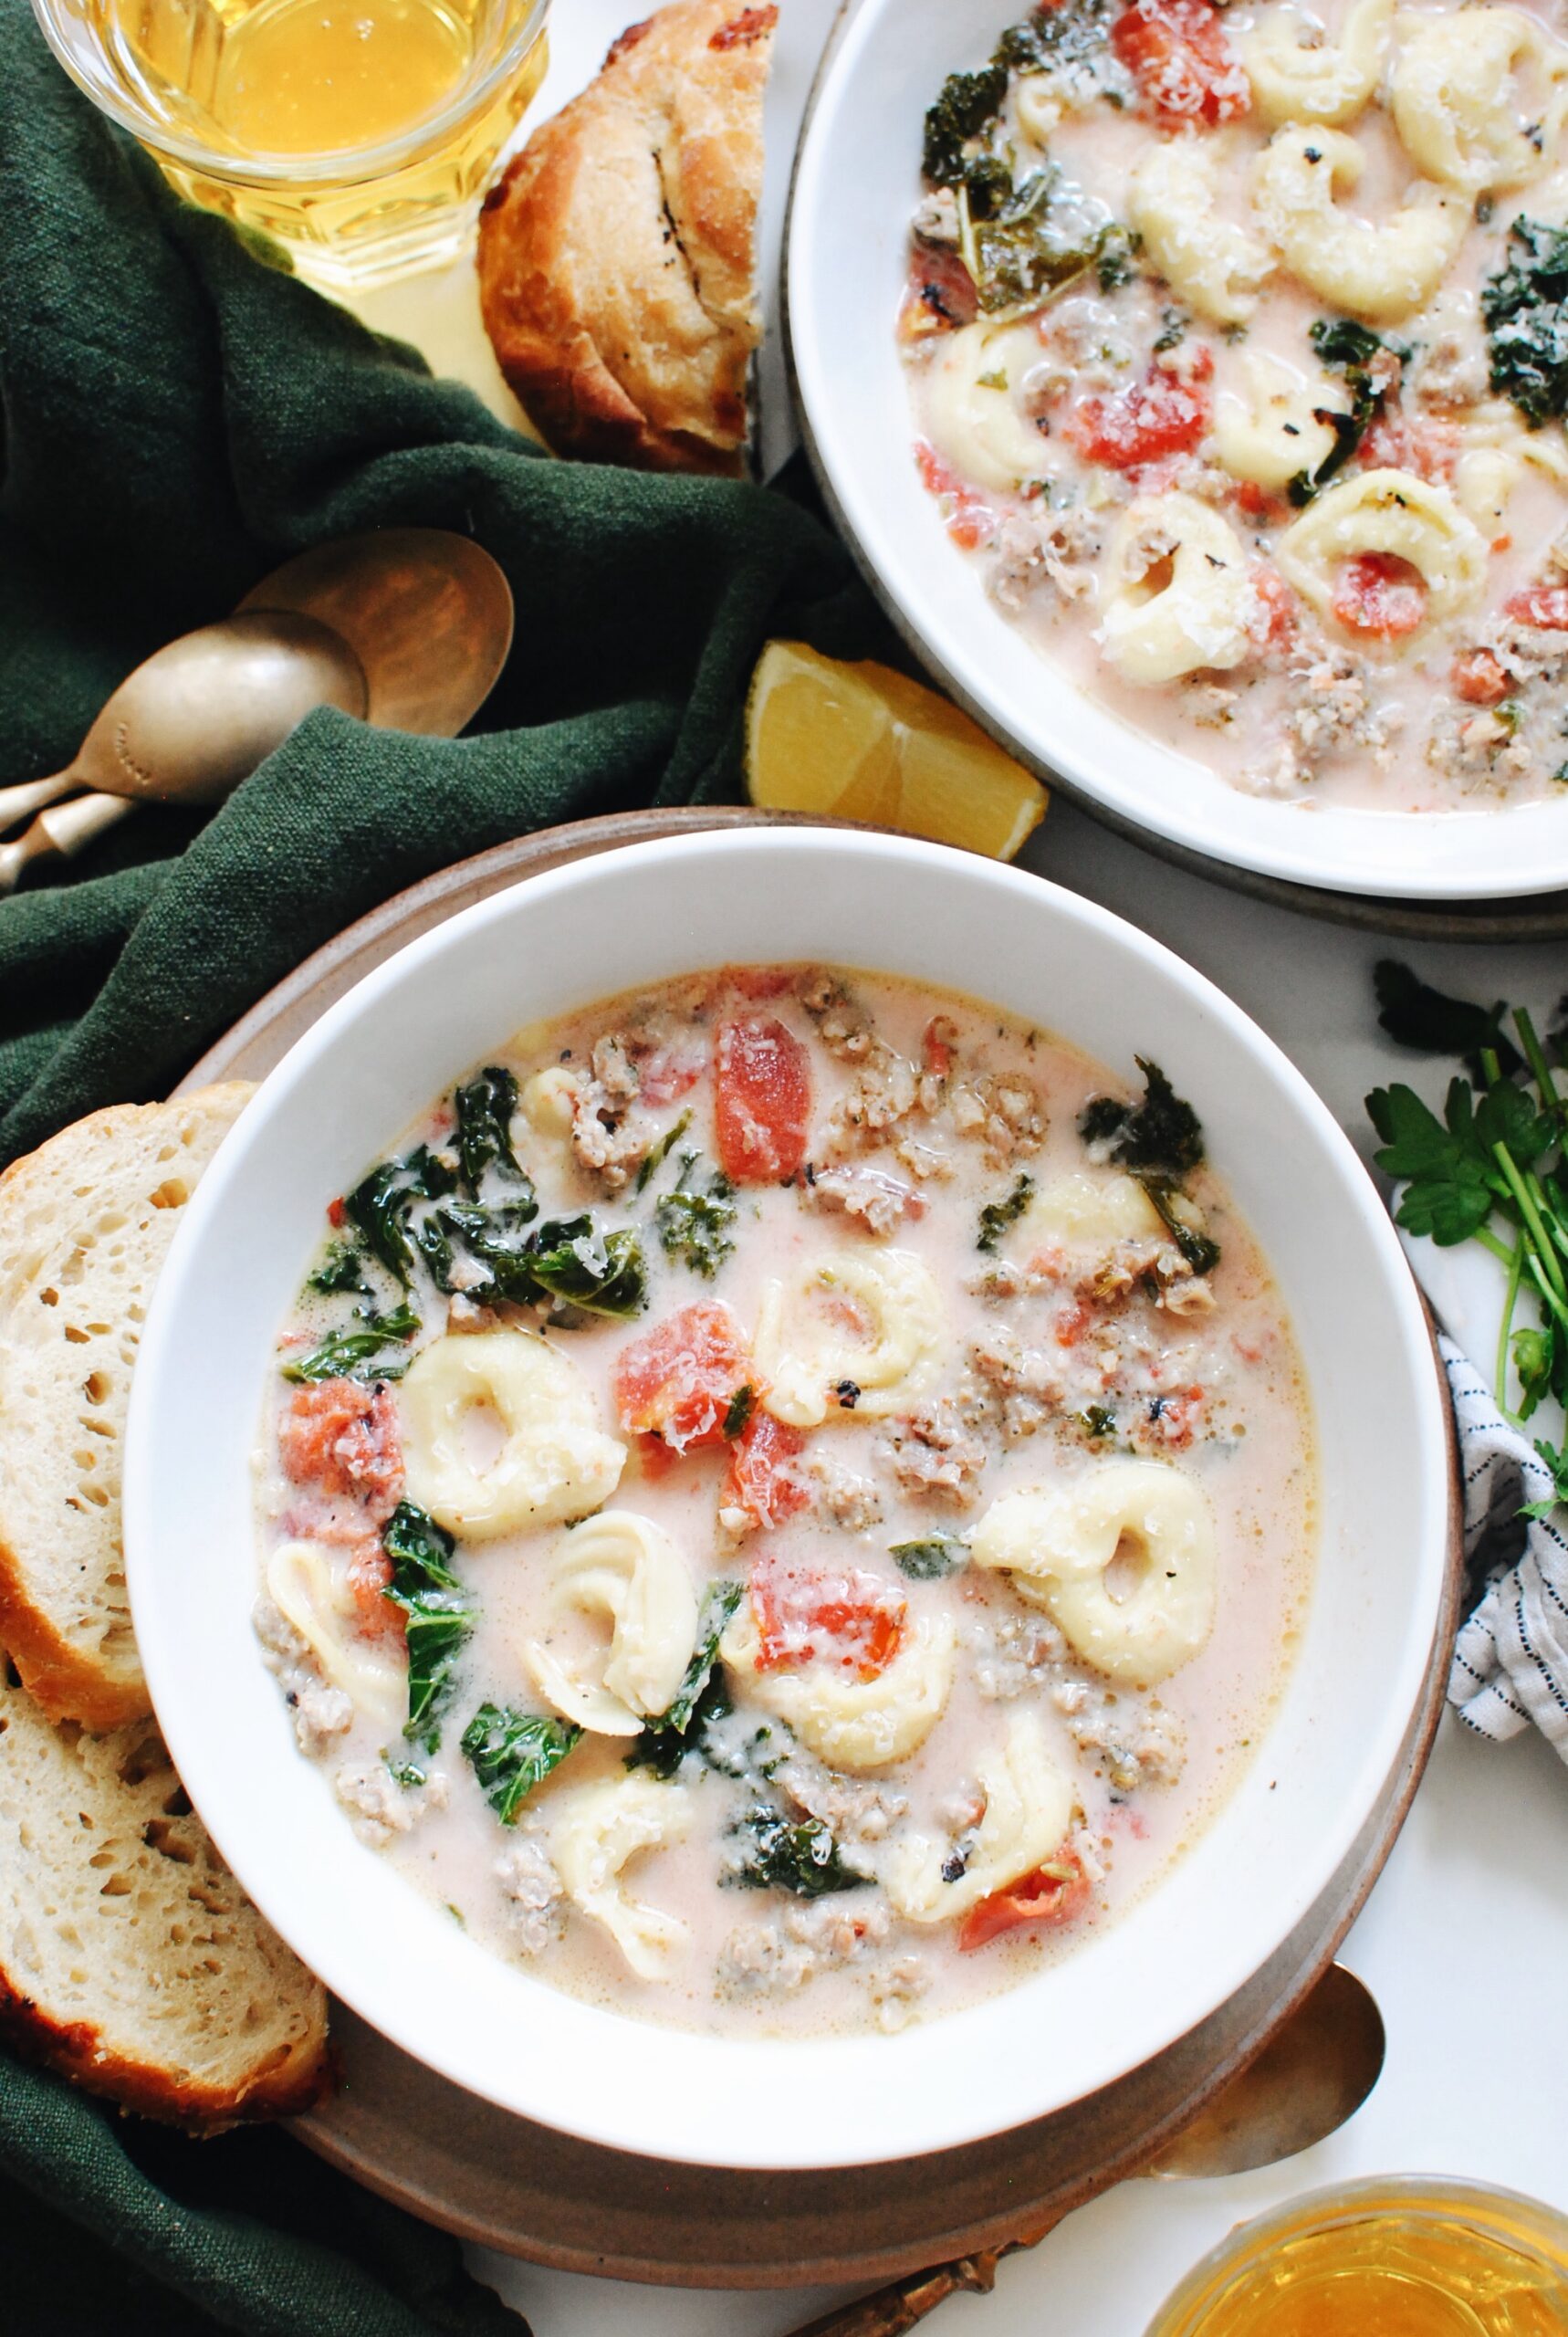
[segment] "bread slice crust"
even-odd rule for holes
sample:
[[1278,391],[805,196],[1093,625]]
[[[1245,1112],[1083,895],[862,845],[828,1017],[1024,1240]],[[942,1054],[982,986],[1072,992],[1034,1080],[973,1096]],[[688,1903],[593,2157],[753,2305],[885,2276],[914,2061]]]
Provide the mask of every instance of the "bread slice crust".
[[756,225],[762,182],[762,103],[778,9],[722,0],[678,0],[620,37],[595,81],[535,132],[485,201],[478,258],[483,317],[504,375],[548,443],[559,453],[652,469],[739,475],[747,424],[747,372],[762,331],[756,299]]
[[0,1638],[29,1691],[49,1716],[105,1731],[145,1715],[151,1708],[134,1640],[124,1579],[120,1512],[120,1452],[140,1327],[184,1204],[253,1088],[236,1081],[162,1105],[112,1106],[68,1127],[0,1176]]

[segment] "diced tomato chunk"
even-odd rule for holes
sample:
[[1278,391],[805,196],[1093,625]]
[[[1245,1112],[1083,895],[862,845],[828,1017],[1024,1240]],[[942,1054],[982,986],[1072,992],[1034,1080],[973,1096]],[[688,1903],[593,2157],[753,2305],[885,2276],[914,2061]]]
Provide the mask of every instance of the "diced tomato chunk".
[[894,1658],[903,1640],[907,1607],[898,1591],[880,1577],[857,1568],[833,1573],[766,1563],[753,1573],[749,1591],[759,1639],[758,1670],[789,1669],[815,1661],[836,1662],[865,1682],[879,1676]]
[[1454,660],[1450,671],[1450,681],[1456,697],[1466,704],[1489,707],[1498,706],[1508,697],[1511,686],[1509,676],[1495,655],[1488,649],[1479,648],[1459,654]]
[[335,1229],[340,1229],[346,1221],[346,1204],[342,1196],[335,1197],[328,1203],[326,1213],[329,1224]]
[[623,1428],[675,1453],[725,1443],[724,1422],[738,1389],[748,1382],[749,1363],[744,1341],[727,1308],[716,1302],[697,1302],[676,1313],[624,1350],[615,1366],[612,1386],[619,1418]]
[[1371,421],[1357,451],[1361,468],[1392,467],[1409,471],[1427,481],[1451,479],[1462,442],[1462,433],[1458,425],[1435,417],[1406,415],[1396,404],[1389,403]]
[[348,1581],[360,1630],[367,1635],[392,1640],[405,1638],[407,1619],[402,1609],[387,1600],[383,1594],[392,1577],[392,1566],[379,1537],[368,1537],[356,1546],[347,1567]]
[[382,1383],[372,1389],[350,1378],[337,1378],[297,1389],[277,1427],[279,1455],[286,1477],[327,1497],[346,1496],[363,1504],[368,1516],[378,1524],[390,1515],[402,1491],[403,1473],[396,1410],[390,1389]]
[[1544,630],[1568,630],[1568,586],[1538,584],[1521,589],[1505,603],[1503,614],[1511,621]]
[[1209,428],[1210,402],[1202,373],[1186,382],[1155,368],[1145,380],[1111,396],[1090,395],[1079,400],[1066,424],[1067,433],[1084,458],[1117,469],[1132,469],[1196,447]]
[[980,1901],[964,1919],[957,1936],[960,1952],[972,1953],[1008,1931],[1025,1925],[1060,1926],[1078,1917],[1090,1899],[1090,1883],[1076,1851],[1064,1844],[1052,1860],[1000,1891]]
[[806,1047],[780,1020],[752,1014],[727,1022],[718,1032],[715,1062],[715,1103],[718,1157],[725,1173],[736,1183],[784,1182],[797,1174],[806,1156],[811,1108],[810,1063]]
[[1407,636],[1417,629],[1425,616],[1427,595],[1426,583],[1418,569],[1394,553],[1372,551],[1355,554],[1343,564],[1330,604],[1334,617],[1347,629],[1376,638],[1391,640]]
[[1113,51],[1135,81],[1142,100],[1162,121],[1171,124],[1199,121],[1211,126],[1240,118],[1251,108],[1250,83],[1212,0],[1136,0],[1113,22],[1110,37]]
[[923,1068],[936,1077],[946,1077],[952,1070],[957,1030],[951,1019],[939,1014],[928,1022],[923,1033],[922,1045]]
[[753,1525],[768,1530],[808,1505],[810,1494],[792,1467],[808,1441],[804,1431],[779,1421],[760,1407],[752,1411],[738,1439],[732,1445],[726,1501],[743,1511]]

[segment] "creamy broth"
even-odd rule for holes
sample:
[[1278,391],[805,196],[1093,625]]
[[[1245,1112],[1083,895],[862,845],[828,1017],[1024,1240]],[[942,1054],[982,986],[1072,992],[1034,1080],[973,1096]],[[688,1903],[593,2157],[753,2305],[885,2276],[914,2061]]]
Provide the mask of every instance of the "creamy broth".
[[[1488,290],[1532,263],[1514,223],[1551,251],[1568,215],[1568,55],[1558,9],[1325,0],[1309,15],[1279,0],[1139,0],[1123,11],[1064,0],[1011,35],[1006,83],[975,96],[967,140],[933,149],[901,317],[922,474],[998,606],[1081,687],[1246,791],[1299,802],[1431,813],[1554,799],[1568,776],[1561,697],[1568,645],[1568,448],[1561,419],[1568,376],[1524,379],[1484,315]],[[1568,275],[1531,277],[1550,296],[1513,316],[1514,352],[1563,337]],[[1061,251],[1008,261],[1003,220],[1034,187]]]
[[[1071,1047],[982,1005],[889,978],[800,967],[698,976],[522,1032],[428,1115],[346,1201],[282,1335],[259,1463],[262,1648],[353,1827],[490,1948],[552,1984],[641,2017],[728,2034],[898,2027],[974,2001],[1076,1951],[1166,1872],[1247,1766],[1290,1664],[1314,1564],[1314,1469],[1308,1399],[1281,1302],[1186,1108],[1157,1079],[1135,1100]],[[559,1763],[526,1791],[506,1730]],[[412,1531],[438,1576],[398,1563]]]

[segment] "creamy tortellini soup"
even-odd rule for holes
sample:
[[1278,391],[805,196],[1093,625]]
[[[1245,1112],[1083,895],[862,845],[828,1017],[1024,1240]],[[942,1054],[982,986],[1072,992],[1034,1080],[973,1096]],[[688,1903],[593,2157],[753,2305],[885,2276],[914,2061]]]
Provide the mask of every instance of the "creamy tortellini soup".
[[262,1450],[259,1638],[305,1754],[319,1762],[352,1829],[499,1955],[555,1986],[641,2016],[730,2034],[899,2028],[1013,1984],[1081,1947],[1156,1881],[1212,1816],[1267,1726],[1311,1588],[1315,1483],[1309,1409],[1292,1336],[1262,1258],[1206,1158],[1200,1119],[1152,1062],[1133,1094],[1064,1043],[985,1006],[888,978],[793,966],[705,973],[518,1033],[326,1207],[323,1239],[283,1331]]
[[1560,5],[1439,6],[1422,0],[1058,0],[1009,28],[990,61],[950,76],[927,114],[910,277],[899,320],[924,479],[997,604],[1082,687],[1244,790],[1303,804],[1441,812],[1552,799],[1568,784],[1563,684],[1568,670],[1568,58]]

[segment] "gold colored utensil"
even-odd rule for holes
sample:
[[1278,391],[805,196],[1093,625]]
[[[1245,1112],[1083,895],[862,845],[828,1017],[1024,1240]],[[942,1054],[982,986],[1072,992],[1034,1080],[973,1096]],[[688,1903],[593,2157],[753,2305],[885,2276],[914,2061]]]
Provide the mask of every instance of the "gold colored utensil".
[[[0,848],[0,894],[11,890],[31,863],[52,853],[77,854],[143,801],[200,804],[219,802],[278,747],[314,707],[328,704],[378,726],[433,736],[455,736],[481,707],[506,663],[513,634],[512,595],[497,563],[466,539],[444,530],[408,529],[359,536],[301,555],[254,587],[235,615],[169,644],[138,667],[114,693],[65,771],[0,791],[0,829],[39,812],[25,836]],[[84,784],[94,791],[50,812],[40,809]]]
[[[1146,2177],[1178,2180],[1237,2174],[1290,2158],[1335,2132],[1365,2101],[1381,2073],[1386,2047],[1383,2019],[1369,1989],[1345,1967],[1335,1963],[1290,2016],[1262,2052],[1138,2172]],[[812,2321],[795,2337],[903,2337],[955,2292],[991,2290],[1000,2256],[1035,2246],[1061,2218],[1053,2214],[1042,2227],[1021,2235],[1007,2248],[924,2269]]]

